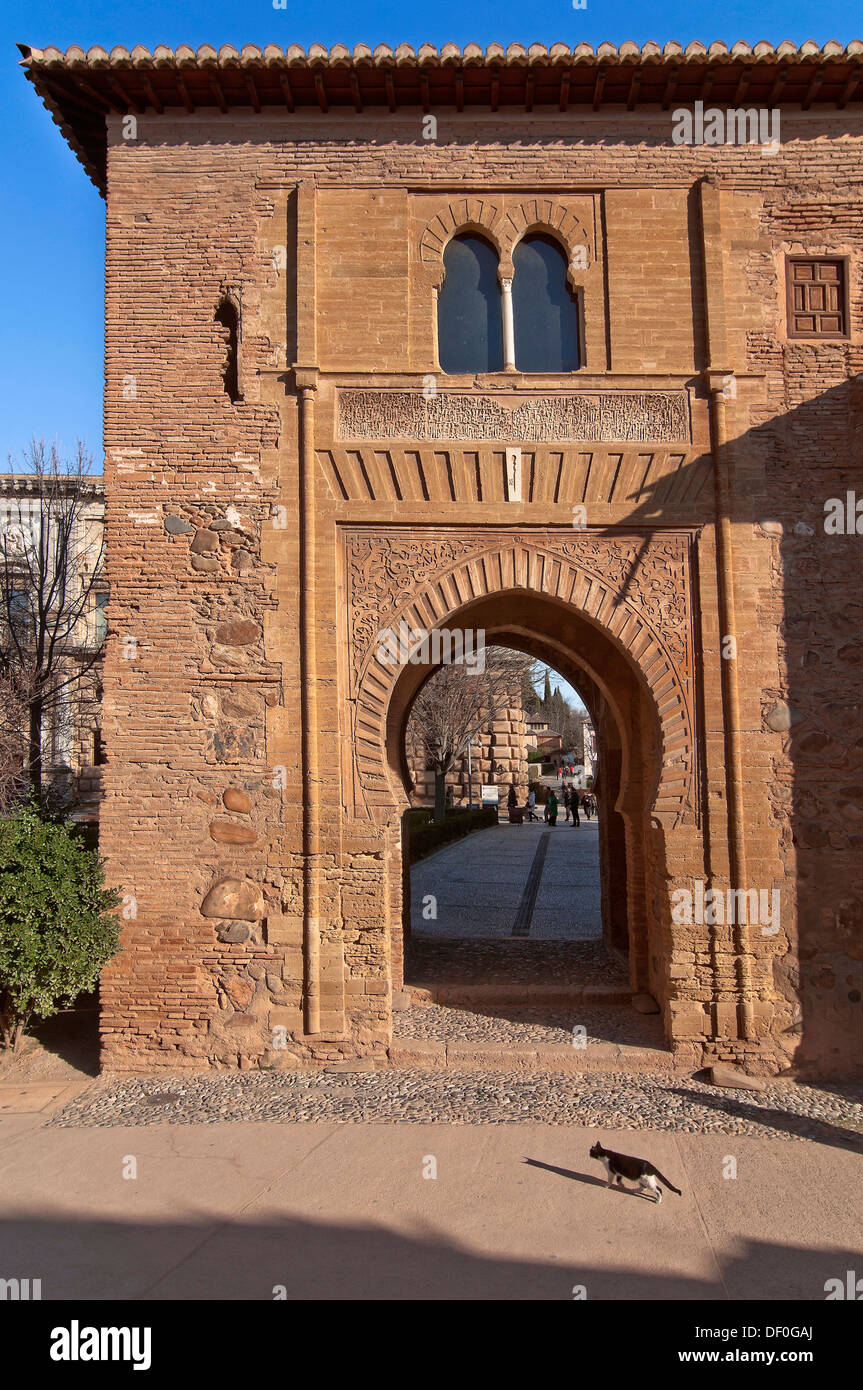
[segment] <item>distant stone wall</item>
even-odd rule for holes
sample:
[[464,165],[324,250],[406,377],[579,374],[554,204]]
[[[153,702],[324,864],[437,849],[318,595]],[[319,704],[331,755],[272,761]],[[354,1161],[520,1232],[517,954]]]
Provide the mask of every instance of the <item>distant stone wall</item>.
[[[501,711],[488,728],[483,730],[473,746],[471,758],[472,768],[473,804],[478,804],[483,784],[498,786],[500,807],[506,807],[510,786],[514,784],[521,803],[527,799],[528,777],[526,719],[519,692],[514,691],[511,705]],[[414,805],[434,805],[435,772],[428,770],[415,721],[409,721],[406,738],[406,752],[409,770],[415,787],[410,799]],[[463,756],[445,779],[455,805],[469,805],[467,758]]]

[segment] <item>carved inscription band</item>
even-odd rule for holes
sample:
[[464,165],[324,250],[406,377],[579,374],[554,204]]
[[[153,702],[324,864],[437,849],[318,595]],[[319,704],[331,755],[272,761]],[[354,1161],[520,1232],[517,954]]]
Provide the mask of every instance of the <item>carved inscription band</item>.
[[359,388],[338,390],[337,435],[343,441],[382,440],[436,441],[441,440],[493,440],[506,443],[599,442],[663,442],[688,443],[691,439],[689,400],[686,391],[669,390],[647,391],[587,392],[522,399],[510,395],[440,392],[426,399],[421,392]]

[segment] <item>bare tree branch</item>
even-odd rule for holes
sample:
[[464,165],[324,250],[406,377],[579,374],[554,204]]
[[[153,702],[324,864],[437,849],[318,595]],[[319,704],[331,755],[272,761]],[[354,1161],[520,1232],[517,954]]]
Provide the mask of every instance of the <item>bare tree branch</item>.
[[413,704],[408,725],[407,736],[422,748],[429,768],[435,772],[435,815],[437,820],[443,817],[446,775],[480,733],[498,717],[502,710],[520,700],[522,681],[531,664],[530,658],[507,648],[491,646],[485,649],[485,671],[474,672],[460,664],[442,665],[422,686]]
[[0,689],[8,698],[9,716],[0,720],[0,784],[14,788],[16,778],[4,782],[2,768],[14,766],[21,756],[20,726],[27,728],[24,764],[30,787],[39,794],[42,789],[42,748],[46,729],[53,735],[75,728],[76,716],[97,710],[95,666],[100,657],[99,642],[90,641],[94,590],[102,581],[104,526],[91,512],[96,494],[91,478],[92,458],[80,440],[72,456],[64,459],[56,445],[34,438],[25,450],[22,466],[10,456],[10,468],[14,481],[11,497],[4,498],[4,524],[0,532]]

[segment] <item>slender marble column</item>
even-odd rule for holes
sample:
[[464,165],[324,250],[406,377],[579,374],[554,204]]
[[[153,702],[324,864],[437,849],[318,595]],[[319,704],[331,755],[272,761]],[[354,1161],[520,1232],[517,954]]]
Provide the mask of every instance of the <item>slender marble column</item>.
[[514,320],[512,300],[512,278],[505,277],[501,279],[502,295],[502,320],[503,336],[504,370],[509,371],[516,371],[514,333]]

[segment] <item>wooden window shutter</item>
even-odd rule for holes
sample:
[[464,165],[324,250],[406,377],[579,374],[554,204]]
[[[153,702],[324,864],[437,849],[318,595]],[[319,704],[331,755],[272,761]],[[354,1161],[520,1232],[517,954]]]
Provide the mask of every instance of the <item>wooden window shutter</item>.
[[788,336],[792,338],[831,338],[848,336],[846,266],[844,259],[794,258],[787,262]]

